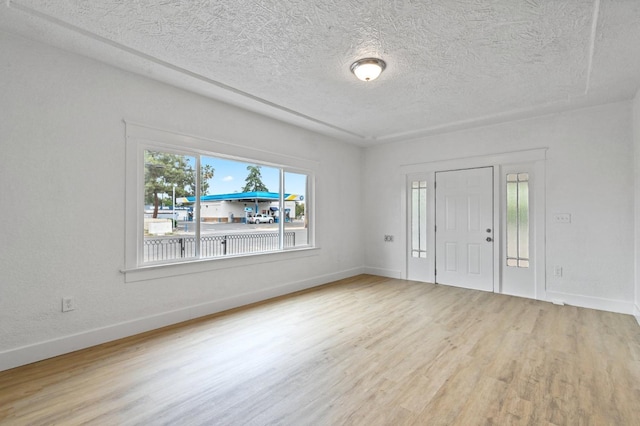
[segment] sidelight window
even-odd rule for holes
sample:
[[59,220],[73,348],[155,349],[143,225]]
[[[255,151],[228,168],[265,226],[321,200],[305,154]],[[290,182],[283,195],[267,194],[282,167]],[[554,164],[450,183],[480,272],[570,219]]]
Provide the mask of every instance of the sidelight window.
[[529,173],[510,173],[506,175],[506,191],[507,201],[506,206],[507,210],[506,215],[506,260],[507,266],[514,267],[529,268],[529,249],[530,245],[529,236],[529,229],[530,225],[529,218]]
[[411,185],[411,256],[415,258],[427,258],[427,181],[413,181]]

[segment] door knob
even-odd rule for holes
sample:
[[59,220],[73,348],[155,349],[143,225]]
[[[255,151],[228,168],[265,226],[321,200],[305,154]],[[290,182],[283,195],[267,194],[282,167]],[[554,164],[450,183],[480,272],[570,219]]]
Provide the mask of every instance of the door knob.
[[488,242],[489,242],[493,241],[491,237],[487,237],[486,240]]

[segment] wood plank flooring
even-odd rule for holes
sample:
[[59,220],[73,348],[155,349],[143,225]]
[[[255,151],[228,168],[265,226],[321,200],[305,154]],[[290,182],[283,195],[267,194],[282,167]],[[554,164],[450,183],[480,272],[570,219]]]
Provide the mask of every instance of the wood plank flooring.
[[435,425],[640,425],[640,328],[633,317],[463,289],[362,275],[323,287],[136,336],[0,373],[0,424],[25,425]]

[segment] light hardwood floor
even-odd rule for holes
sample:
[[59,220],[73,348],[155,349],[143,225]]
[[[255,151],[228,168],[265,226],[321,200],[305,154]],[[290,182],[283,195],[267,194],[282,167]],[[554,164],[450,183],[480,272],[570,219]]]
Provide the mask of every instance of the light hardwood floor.
[[469,290],[363,275],[308,291],[155,331],[0,373],[0,424],[22,425],[77,424],[116,425],[406,425],[520,425],[640,425],[640,328],[633,317]]

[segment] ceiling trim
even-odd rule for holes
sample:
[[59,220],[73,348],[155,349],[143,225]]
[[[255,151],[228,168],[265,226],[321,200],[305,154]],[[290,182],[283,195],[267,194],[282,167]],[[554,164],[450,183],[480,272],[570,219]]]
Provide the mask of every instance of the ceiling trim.
[[[371,137],[359,134],[307,115],[260,97],[256,96],[189,70],[175,65],[163,60],[74,25],[45,13],[19,3],[14,0],[7,0],[7,7],[17,10],[47,22],[61,28],[68,30],[102,44],[106,45],[187,77],[217,88],[227,93],[225,97],[212,95],[207,96],[219,101],[234,104],[250,111],[305,128],[312,128],[316,131],[362,146],[366,141],[370,141]],[[160,78],[155,79],[174,85],[174,82],[168,82]],[[232,101],[225,99],[231,95]]]
[[578,100],[568,98],[564,101],[560,101],[547,104],[540,104],[530,107],[492,115],[483,116],[441,125],[399,133],[391,134],[369,139],[370,142],[379,144],[414,140],[429,136],[453,132],[491,125],[497,125],[513,121],[531,119],[600,105],[628,100],[615,98],[609,99],[604,102],[591,100],[585,97],[580,97]]

